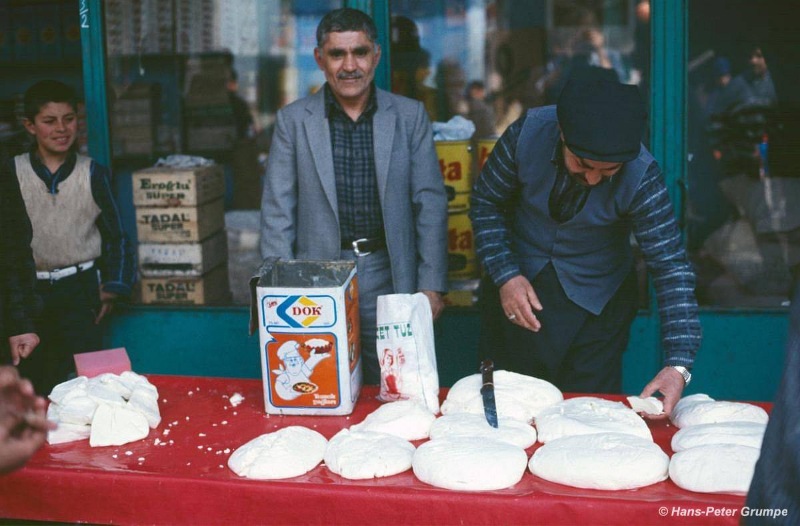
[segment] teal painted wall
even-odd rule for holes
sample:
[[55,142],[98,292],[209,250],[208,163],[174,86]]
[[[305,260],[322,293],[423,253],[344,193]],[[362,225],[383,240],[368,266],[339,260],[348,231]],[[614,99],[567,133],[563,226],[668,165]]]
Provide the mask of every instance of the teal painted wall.
[[[134,369],[139,373],[255,378],[261,377],[258,335],[248,336],[249,309],[242,307],[174,308],[132,306],[119,312],[112,318],[106,341],[107,347],[126,347]],[[769,401],[773,397],[782,371],[783,351],[788,324],[786,313],[748,313],[701,315],[705,340],[696,362],[693,381],[686,393],[703,392],[717,399]],[[460,378],[477,372],[479,360],[477,349],[479,330],[478,312],[473,309],[449,309],[436,324],[436,345],[441,384],[448,387]],[[654,339],[650,317],[640,316],[633,324],[630,343],[624,359],[624,392],[637,395],[660,368],[659,342]]]

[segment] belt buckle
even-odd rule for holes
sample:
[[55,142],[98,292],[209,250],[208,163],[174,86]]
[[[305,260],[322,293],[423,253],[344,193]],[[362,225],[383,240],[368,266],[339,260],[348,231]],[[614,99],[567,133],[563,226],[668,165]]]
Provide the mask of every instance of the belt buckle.
[[371,251],[361,251],[359,247],[359,243],[366,242],[368,241],[368,238],[361,238],[353,241],[352,243],[354,254],[358,257],[366,256],[372,253]]
[[56,281],[60,280],[63,276],[61,275],[63,270],[65,269],[62,268],[55,268],[57,269],[52,269],[49,274],[50,274],[49,281],[50,279],[51,284]]

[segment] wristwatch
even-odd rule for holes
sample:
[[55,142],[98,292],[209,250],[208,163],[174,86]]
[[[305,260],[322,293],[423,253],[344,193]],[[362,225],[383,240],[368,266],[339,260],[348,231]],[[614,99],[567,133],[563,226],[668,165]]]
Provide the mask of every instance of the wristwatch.
[[675,370],[683,377],[684,382],[684,386],[688,386],[691,380],[692,376],[691,372],[686,367],[682,366],[670,366]]

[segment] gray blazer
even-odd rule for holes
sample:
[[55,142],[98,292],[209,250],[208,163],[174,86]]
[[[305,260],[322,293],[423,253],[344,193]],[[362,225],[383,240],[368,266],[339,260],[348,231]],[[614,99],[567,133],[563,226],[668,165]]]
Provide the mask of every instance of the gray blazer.
[[[432,128],[423,106],[420,102],[377,89],[377,110],[373,117],[375,162],[388,251],[391,260],[393,284],[396,293],[412,293],[421,290],[447,291],[447,204],[444,186],[432,137]],[[325,113],[324,90],[320,89],[317,93],[290,104],[278,112],[269,157],[262,199],[260,248],[263,257],[280,257],[285,259],[336,260],[340,258],[341,245],[334,169],[329,127]]]

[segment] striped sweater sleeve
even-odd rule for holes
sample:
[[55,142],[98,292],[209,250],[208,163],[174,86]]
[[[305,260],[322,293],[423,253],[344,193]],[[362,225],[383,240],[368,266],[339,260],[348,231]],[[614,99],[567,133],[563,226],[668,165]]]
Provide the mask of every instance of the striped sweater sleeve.
[[518,194],[519,186],[516,161],[516,149],[519,136],[525,120],[524,116],[511,124],[498,140],[492,152],[480,173],[471,192],[469,215],[472,223],[475,240],[476,253],[486,272],[498,287],[521,273],[518,262],[511,249],[511,243],[507,220],[511,203]]
[[698,307],[695,295],[695,275],[689,263],[666,187],[659,166],[654,161],[648,169],[634,197],[630,211],[633,227],[633,233],[643,253],[649,274],[653,279],[659,310],[662,346],[665,356],[665,365],[679,365],[691,367],[701,342],[701,329],[698,316]]

